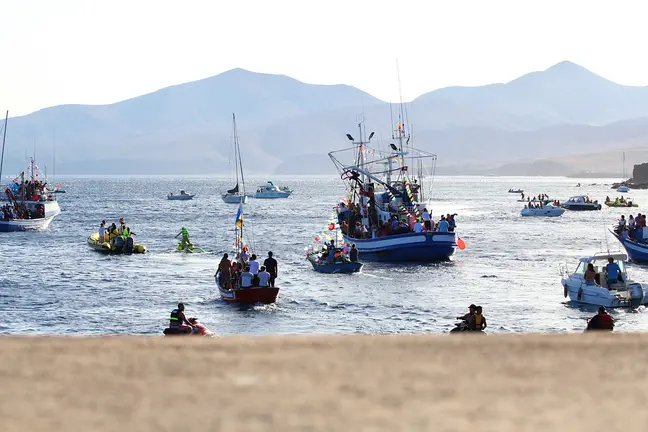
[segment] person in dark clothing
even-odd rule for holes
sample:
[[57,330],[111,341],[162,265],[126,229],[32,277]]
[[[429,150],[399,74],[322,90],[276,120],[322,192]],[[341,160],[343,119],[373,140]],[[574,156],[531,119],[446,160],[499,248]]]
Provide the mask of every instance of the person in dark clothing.
[[610,314],[606,311],[605,307],[601,306],[598,311],[598,314],[593,317],[589,320],[588,325],[586,330],[599,330],[612,331],[614,327],[614,321]]
[[271,287],[275,287],[275,280],[278,275],[278,265],[277,261],[273,257],[273,253],[268,251],[268,258],[264,262],[264,266],[266,267],[266,271],[270,274],[270,278],[269,283]]
[[349,260],[352,262],[358,262],[359,251],[357,249],[355,244],[352,244],[351,248],[349,252]]

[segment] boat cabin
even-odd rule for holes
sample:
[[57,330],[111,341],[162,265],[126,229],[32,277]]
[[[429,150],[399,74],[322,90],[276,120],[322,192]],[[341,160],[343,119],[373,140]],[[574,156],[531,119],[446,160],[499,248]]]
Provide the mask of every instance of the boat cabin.
[[[578,267],[572,276],[583,277],[590,262],[593,266],[597,276],[597,282],[599,282],[600,286],[609,290],[615,290],[620,291],[627,290],[628,280],[625,262],[627,259],[627,255],[619,252],[617,253],[598,253],[590,257],[581,258]],[[612,286],[608,286],[608,281],[606,267],[608,263],[608,258],[613,258],[615,263],[619,266],[623,280],[616,283]]]

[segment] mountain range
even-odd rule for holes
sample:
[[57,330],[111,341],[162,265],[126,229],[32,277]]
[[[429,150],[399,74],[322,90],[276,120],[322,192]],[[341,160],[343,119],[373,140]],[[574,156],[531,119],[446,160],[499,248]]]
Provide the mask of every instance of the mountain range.
[[[5,173],[15,173],[25,168],[27,158],[35,149],[40,165],[51,165],[55,136],[57,173],[78,174],[213,174],[230,172],[232,113],[236,113],[244,167],[251,174],[317,174],[334,171],[326,153],[349,145],[344,134],[357,132],[357,117],[362,114],[367,131],[376,131],[374,144],[383,148],[388,145],[399,108],[351,86],[307,84],[288,77],[234,69],[209,78],[178,85],[109,105],[63,105],[48,108],[8,120]],[[644,148],[648,138],[648,88],[619,85],[567,60],[542,71],[528,73],[510,82],[474,87],[448,87],[424,94],[405,105],[403,112],[413,134],[414,146],[437,153],[440,174],[492,174],[567,175],[579,172],[621,172],[621,157],[617,166],[610,167],[597,161],[597,153],[610,154]]]

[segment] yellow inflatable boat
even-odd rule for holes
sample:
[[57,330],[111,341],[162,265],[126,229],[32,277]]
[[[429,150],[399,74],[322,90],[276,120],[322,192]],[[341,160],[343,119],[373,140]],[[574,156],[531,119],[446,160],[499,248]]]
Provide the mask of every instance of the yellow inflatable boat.
[[134,244],[132,238],[128,238],[126,242],[119,236],[112,238],[111,241],[101,241],[98,231],[88,237],[87,242],[89,246],[95,250],[105,253],[111,253],[115,254],[124,253],[128,254],[133,253],[145,253],[147,250],[144,245]]

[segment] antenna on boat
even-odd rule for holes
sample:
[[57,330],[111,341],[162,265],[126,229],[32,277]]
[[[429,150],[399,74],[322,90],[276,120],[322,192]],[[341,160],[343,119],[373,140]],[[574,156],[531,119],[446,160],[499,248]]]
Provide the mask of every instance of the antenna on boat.
[[9,111],[7,109],[6,114],[4,126],[3,137],[2,151],[0,159],[0,186],[2,182],[2,174],[3,168],[4,156],[6,137],[7,127],[8,117],[8,113]]

